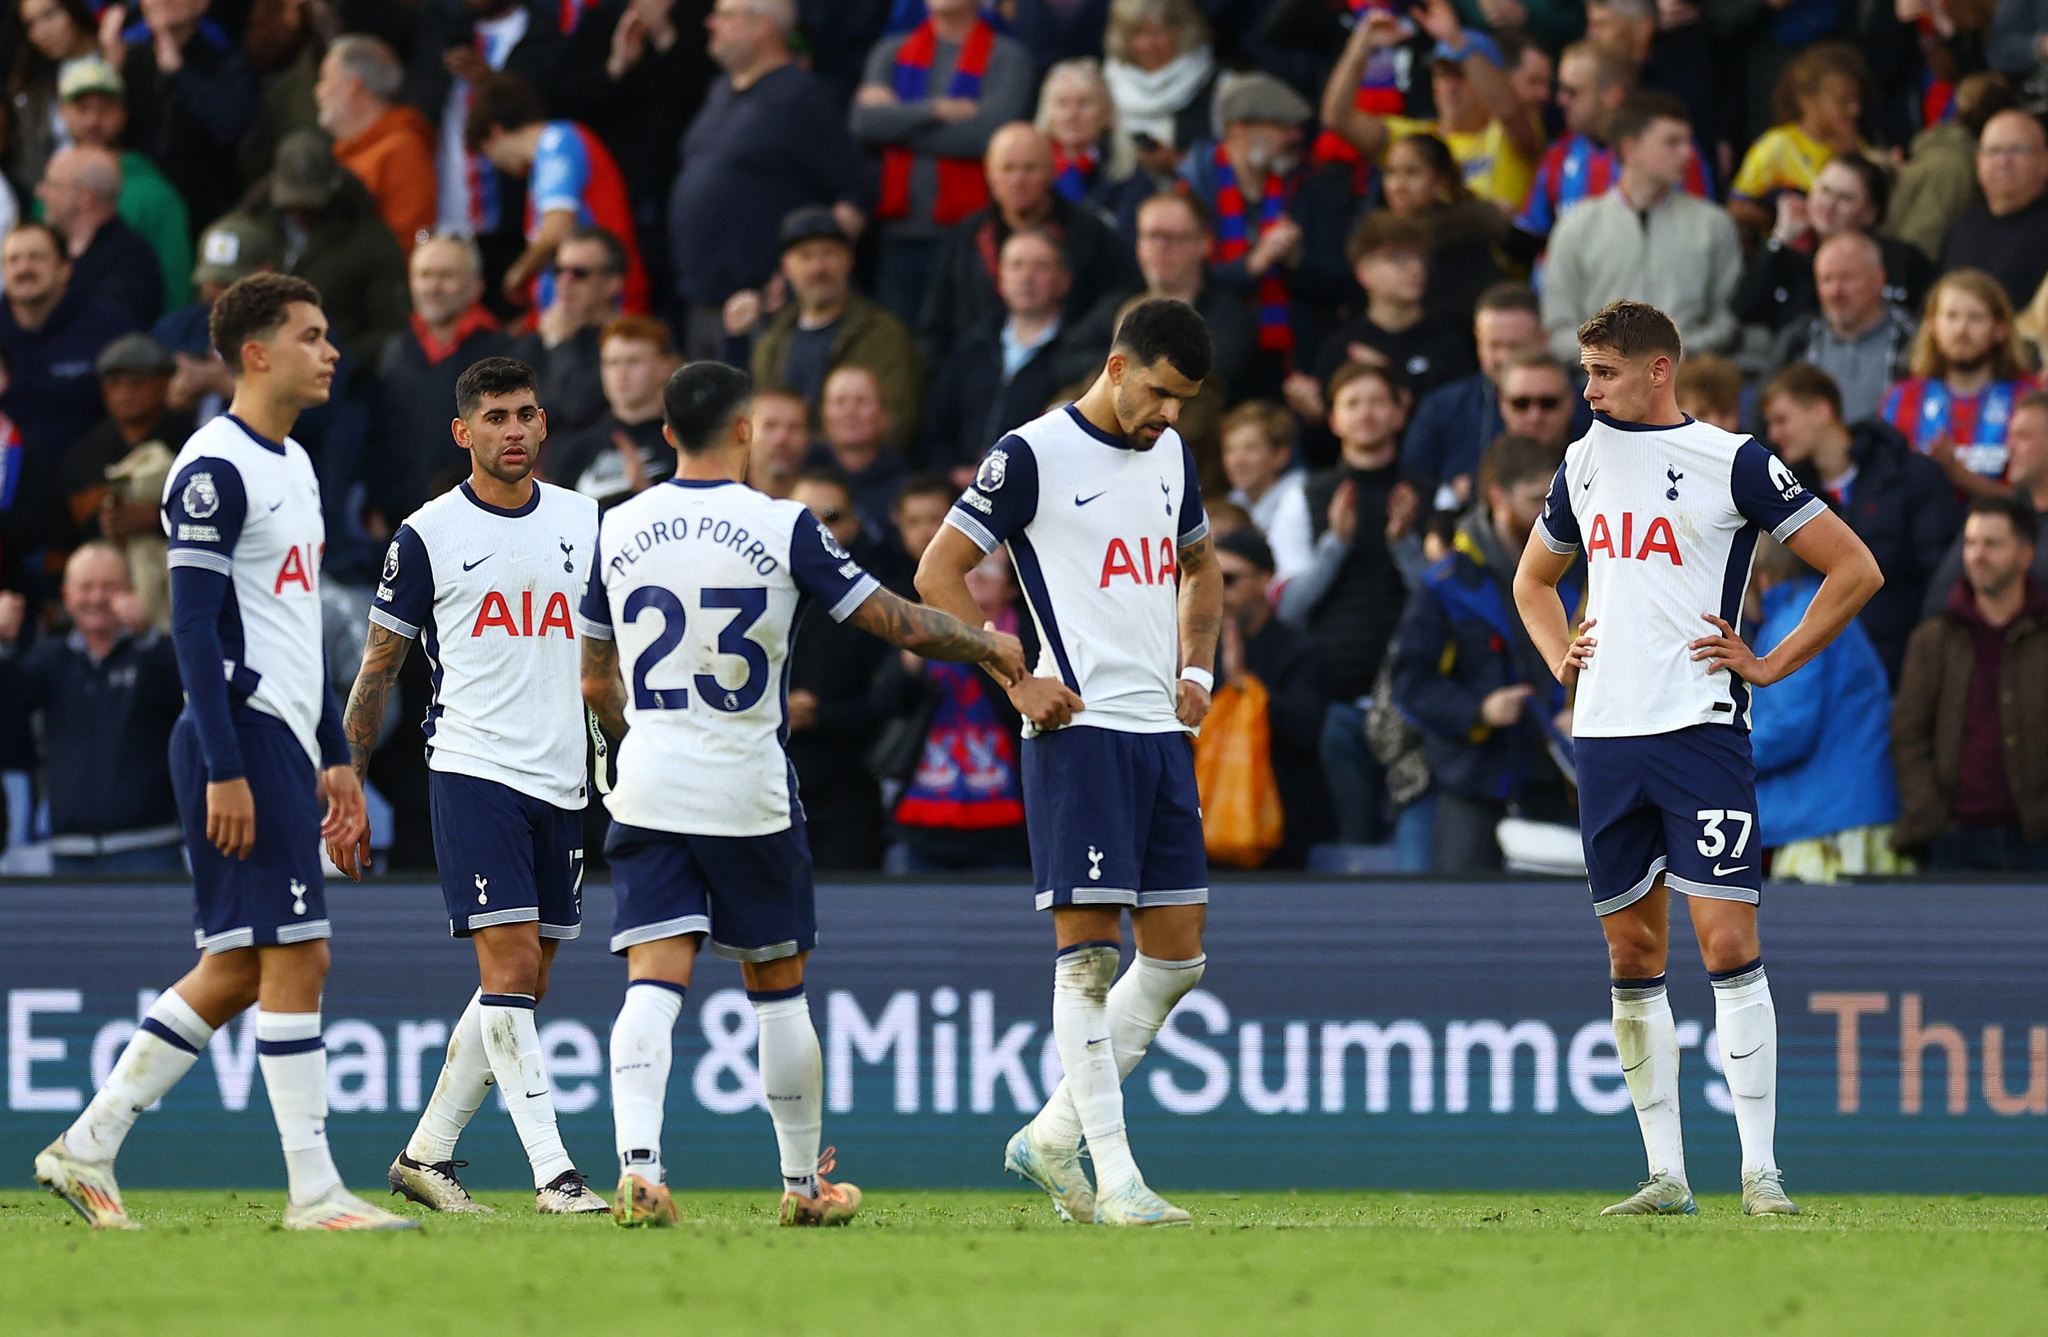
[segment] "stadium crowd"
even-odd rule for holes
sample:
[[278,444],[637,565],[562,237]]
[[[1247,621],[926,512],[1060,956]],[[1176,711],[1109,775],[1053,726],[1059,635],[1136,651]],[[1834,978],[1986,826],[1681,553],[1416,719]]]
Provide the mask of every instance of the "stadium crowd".
[[[683,359],[725,359],[754,373],[753,486],[804,503],[860,561],[907,598],[918,558],[989,445],[1093,378],[1122,312],[1144,296],[1185,299],[1208,320],[1216,364],[1179,424],[1199,464],[1227,592],[1217,711],[1197,746],[1213,858],[1232,865],[1472,872],[1501,866],[1500,819],[1571,823],[1570,705],[1520,627],[1508,582],[1567,446],[1585,427],[1574,330],[1611,299],[1651,300],[1681,327],[1680,405],[1705,422],[1758,435],[1865,540],[1887,581],[1848,635],[1753,705],[1762,841],[1791,878],[1934,869],[2048,869],[2048,487],[2048,130],[2048,7],[2025,0],[1425,0],[999,0],[536,0],[6,0],[0,132],[0,759],[16,844],[44,839],[58,872],[172,872],[182,867],[164,743],[180,705],[157,504],[173,454],[230,388],[206,335],[208,305],[239,276],[278,269],[318,285],[343,357],[331,402],[299,421],[324,489],[329,666],[345,694],[390,533],[469,468],[448,433],[456,375],[485,355],[533,365],[550,420],[542,476],[611,504],[670,476],[660,387]],[[815,614],[801,628],[789,683],[788,740],[821,869],[1027,868],[1015,709],[979,669],[920,661]],[[415,654],[371,771],[390,868],[431,865],[420,733],[431,671]],[[1759,653],[1795,625],[1818,580],[1765,538],[1744,619]],[[990,622],[1035,640],[1017,577],[999,551],[969,581]],[[1588,547],[1648,560],[1655,534],[1593,530]]]

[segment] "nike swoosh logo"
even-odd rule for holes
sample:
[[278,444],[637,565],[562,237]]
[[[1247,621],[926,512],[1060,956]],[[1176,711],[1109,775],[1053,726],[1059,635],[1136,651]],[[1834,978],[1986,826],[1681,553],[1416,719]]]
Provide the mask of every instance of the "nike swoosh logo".
[[525,1098],[530,1099],[536,1099],[547,1094],[546,1090],[539,1092],[533,1092],[525,1093]]
[[462,568],[464,572],[471,571],[496,554],[488,554],[483,558],[478,559],[474,562],[468,562],[463,564]]
[[1748,865],[1740,865],[1724,868],[1717,863],[1712,870],[1717,877],[1730,875],[1735,872],[1747,870]]
[[1634,1072],[1650,1060],[1646,1057],[1635,1065],[1626,1067],[1623,1070],[1625,1074]]
[[1074,504],[1078,507],[1084,506],[1106,494],[1106,490],[1092,495],[1084,499],[1077,493]]
[[268,509],[270,512],[274,512],[281,508],[284,503],[282,499],[279,502],[271,505]]
[[1733,1054],[1728,1056],[1731,1061],[1747,1059],[1760,1051],[1763,1045],[1760,1045],[1744,1054]]

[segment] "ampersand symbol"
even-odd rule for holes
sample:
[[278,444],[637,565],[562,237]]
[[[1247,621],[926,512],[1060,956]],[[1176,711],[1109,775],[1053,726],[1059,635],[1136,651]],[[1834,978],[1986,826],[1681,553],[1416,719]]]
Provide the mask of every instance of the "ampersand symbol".
[[699,1104],[712,1113],[728,1114],[766,1108],[757,1068],[752,1058],[758,1035],[758,1020],[743,990],[725,989],[713,994],[703,1005],[699,1021],[708,1047],[696,1065],[693,1076],[693,1089]]

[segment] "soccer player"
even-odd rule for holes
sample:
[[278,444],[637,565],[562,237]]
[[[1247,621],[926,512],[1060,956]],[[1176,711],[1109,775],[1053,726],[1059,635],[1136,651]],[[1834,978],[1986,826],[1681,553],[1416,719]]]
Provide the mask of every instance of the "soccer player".
[[[1756,441],[1696,421],[1677,409],[1673,379],[1682,351],[1674,322],[1653,306],[1622,300],[1596,313],[1577,332],[1595,424],[1567,453],[1518,567],[1514,597],[1532,639],[1564,687],[1577,687],[1572,726],[1584,848],[1593,899],[1611,954],[1614,1037],[1644,1139],[1651,1177],[1607,1215],[1691,1214],[1697,1211],[1684,1168],[1678,1088],[1679,1046],[1666,991],[1670,890],[1684,892],[1716,1002],[1718,1040],[1739,1133],[1744,1214],[1796,1215],[1775,1159],[1777,1025],[1756,931],[1762,862],[1749,735],[1750,691],[1789,676],[1828,645],[1883,583],[1874,559],[1849,528]],[[1754,656],[1736,630],[1759,532],[1768,532],[1825,576],[1801,623],[1765,657]],[[1581,550],[1587,560],[1587,619],[1574,637],[1556,587]]]
[[1019,640],[908,602],[882,588],[799,503],[772,499],[744,485],[752,436],[752,383],[744,371],[700,361],[673,372],[664,390],[665,437],[679,451],[677,475],[608,511],[579,617],[584,696],[621,744],[606,847],[618,907],[610,949],[627,958],[629,987],[611,1036],[612,1091],[621,1175],[613,1211],[623,1227],[676,1223],[659,1152],[673,1031],[701,944],[738,963],[758,1022],[760,1079],[777,1138],[784,1189],[778,1218],[783,1225],[842,1225],[859,1209],[859,1189],[826,1180],[833,1152],[820,1153],[823,1089],[820,1051],[804,991],[804,966],[816,940],[811,859],[787,743],[787,656],[804,601],[816,598],[829,615],[927,658],[980,664],[1005,685],[1026,674]]
[[[453,936],[472,939],[482,980],[451,1035],[443,1069],[411,1140],[388,1170],[391,1190],[437,1211],[488,1212],[463,1190],[452,1157],[457,1137],[496,1080],[533,1169],[537,1210],[545,1215],[608,1211],[572,1164],[560,1137],[534,1015],[559,943],[579,935],[586,736],[572,610],[593,559],[597,525],[596,501],[531,477],[547,432],[531,368],[509,358],[491,357],[469,366],[456,381],[454,439],[473,459],[469,478],[409,516],[389,545],[372,608],[363,658],[343,720],[355,774],[365,774],[397,675],[414,640],[422,640],[433,668],[434,694],[425,718],[434,845]],[[332,848],[335,865],[350,874],[368,857],[366,832],[360,849]]]
[[[1147,1187],[1127,1145],[1121,1088],[1173,1007],[1202,977],[1207,867],[1189,735],[1209,709],[1222,599],[1192,455],[1173,426],[1211,367],[1211,341],[1201,318],[1184,302],[1156,298],[1136,305],[1122,320],[1101,374],[1077,402],[1039,417],[995,444],[922,559],[917,584],[928,604],[965,616],[976,610],[963,576],[999,545],[1007,542],[1043,647],[1036,675],[1009,687],[1011,699],[1029,722],[1023,760],[1026,816],[1038,908],[1052,910],[1056,943],[1052,1028],[1066,1076],[1037,1116],[1008,1142],[1005,1167],[1047,1190],[1064,1219],[1115,1225],[1185,1224],[1191,1218]],[[1133,966],[1116,982],[1124,910],[1129,909],[1138,951]],[[1079,1163],[1083,1136],[1097,1172],[1093,1188]]]
[[169,742],[173,781],[195,882],[197,965],[152,1004],[109,1078],[70,1129],[35,1158],[35,1175],[95,1227],[129,1228],[112,1165],[133,1121],[183,1077],[217,1030],[254,1003],[258,1059],[282,1143],[289,1182],[287,1229],[411,1229],[418,1223],[366,1204],[343,1187],[326,1143],[327,1075],[319,1006],[329,955],[320,841],[355,845],[366,823],[363,793],[352,768],[321,654],[320,558],[325,539],[320,493],[312,463],[289,433],[300,411],[327,402],[337,358],[317,290],[297,277],[259,273],[227,288],[210,312],[210,339],[235,381],[229,410],[194,433],[176,458],[164,495],[174,643],[188,699]]

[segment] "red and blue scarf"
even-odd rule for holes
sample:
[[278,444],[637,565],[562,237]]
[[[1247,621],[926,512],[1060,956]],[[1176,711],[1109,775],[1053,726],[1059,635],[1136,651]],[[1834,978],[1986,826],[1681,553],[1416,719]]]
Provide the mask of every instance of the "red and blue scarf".
[[1094,179],[1100,160],[1100,155],[1095,148],[1082,149],[1078,154],[1070,155],[1058,143],[1051,146],[1055,171],[1054,188],[1063,197],[1072,202],[1079,203],[1083,202]]
[[[1214,206],[1218,226],[1213,258],[1220,264],[1242,259],[1251,247],[1253,235],[1247,220],[1246,200],[1223,146],[1215,149],[1217,188]],[[1261,350],[1290,355],[1296,343],[1289,319],[1289,295],[1287,282],[1277,265],[1259,278],[1257,293],[1258,344]],[[1277,174],[1267,174],[1260,201],[1259,234],[1277,222],[1285,211],[1285,183]]]
[[[936,158],[938,185],[932,220],[940,226],[950,225],[985,207],[989,202],[983,164],[979,158]],[[929,95],[930,75],[938,41],[933,23],[928,19],[905,37],[898,50],[894,70],[894,91],[903,104],[924,101]],[[978,100],[995,33],[988,23],[979,19],[960,47],[944,96]],[[909,214],[911,178],[916,153],[900,144],[883,150],[878,219],[903,218]]]
[[23,465],[23,444],[17,428],[10,418],[0,413],[0,513],[9,510],[14,504]]

